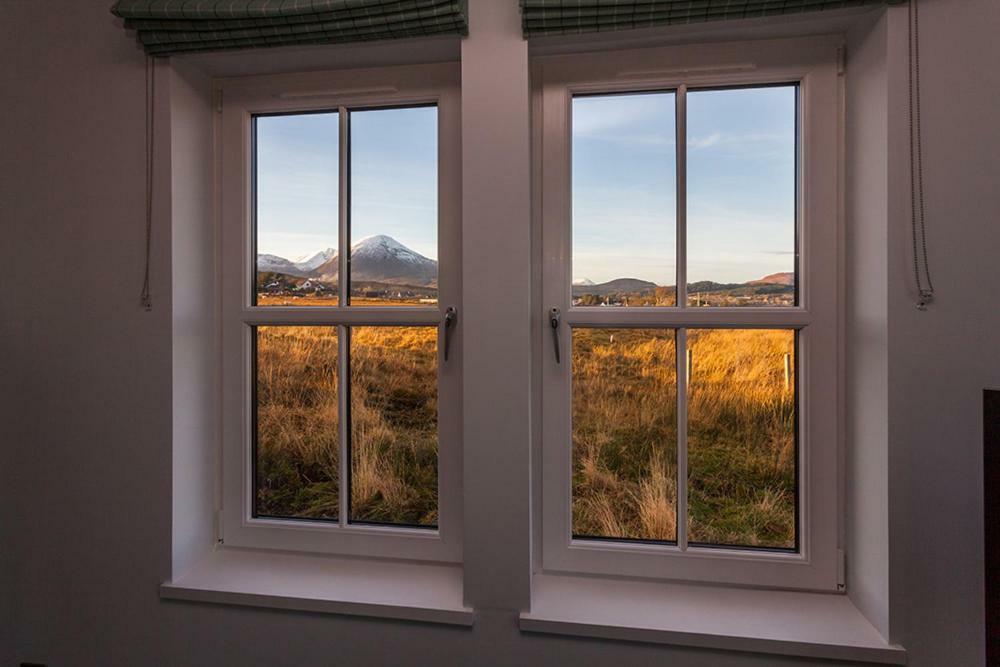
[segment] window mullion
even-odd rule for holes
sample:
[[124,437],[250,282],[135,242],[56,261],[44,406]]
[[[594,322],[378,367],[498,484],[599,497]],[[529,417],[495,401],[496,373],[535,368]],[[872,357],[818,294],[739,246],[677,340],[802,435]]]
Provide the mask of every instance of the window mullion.
[[[338,397],[339,463],[339,520],[341,528],[348,526],[350,510],[350,435],[350,332],[348,326],[341,324],[338,328]],[[339,192],[338,201],[338,284],[339,304],[341,308],[348,306],[350,240],[349,217],[350,205],[349,194],[349,113],[345,107],[340,107],[338,111],[339,128],[338,185]]]
[[681,328],[676,330],[675,337],[677,397],[677,467],[676,534],[678,548],[682,551],[686,550],[688,545],[687,533],[688,521],[688,493],[687,482],[688,478],[687,405],[687,329]]
[[338,112],[339,126],[339,181],[338,185],[339,191],[338,227],[339,237],[338,270],[338,281],[339,303],[341,307],[348,305],[349,287],[350,227],[349,223],[350,207],[350,150],[349,111],[344,107],[340,107]]
[[350,506],[350,439],[351,435],[350,412],[350,328],[341,324],[338,328],[338,400],[339,478],[338,490],[339,496],[339,521],[341,528],[348,525]]
[[676,133],[676,254],[676,295],[677,305],[682,308],[687,307],[687,249],[686,245],[687,229],[687,198],[686,194],[687,178],[687,154],[686,145],[687,129],[686,118],[687,109],[686,98],[687,86],[682,84],[677,89],[675,97],[676,107],[675,129]]
[[[678,307],[687,308],[687,191],[687,151],[686,147],[687,129],[687,85],[681,84],[675,94],[676,110],[675,114],[676,148],[676,302]],[[688,546],[688,484],[687,399],[687,329],[678,327],[675,334],[677,397],[677,464],[676,535],[678,548],[684,552]]]

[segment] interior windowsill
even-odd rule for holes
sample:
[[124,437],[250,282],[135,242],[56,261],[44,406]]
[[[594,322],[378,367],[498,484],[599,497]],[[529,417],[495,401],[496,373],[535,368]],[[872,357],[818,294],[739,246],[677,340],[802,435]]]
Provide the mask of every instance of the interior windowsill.
[[463,603],[463,574],[460,566],[371,560],[220,547],[180,576],[160,585],[160,597],[166,599],[251,606],[322,613],[354,615],[466,626],[473,625],[474,613]]
[[906,664],[906,650],[886,642],[846,595],[701,586],[673,583],[655,583],[539,573],[533,578],[532,611],[520,614],[521,631],[633,641],[803,657],[861,661],[886,664]]

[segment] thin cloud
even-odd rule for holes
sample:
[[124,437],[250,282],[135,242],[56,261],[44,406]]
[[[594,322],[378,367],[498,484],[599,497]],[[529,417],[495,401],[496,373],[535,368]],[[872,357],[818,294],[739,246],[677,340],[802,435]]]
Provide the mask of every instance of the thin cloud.
[[727,134],[720,132],[714,132],[698,137],[689,137],[687,142],[689,149],[698,150],[722,146],[731,147],[753,145],[764,143],[780,144],[789,143],[790,136],[785,133],[759,133]]

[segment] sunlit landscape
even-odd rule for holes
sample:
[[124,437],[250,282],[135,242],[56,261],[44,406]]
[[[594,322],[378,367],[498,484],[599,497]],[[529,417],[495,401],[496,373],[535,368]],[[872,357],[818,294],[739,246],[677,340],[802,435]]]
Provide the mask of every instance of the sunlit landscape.
[[[781,330],[689,330],[690,376],[688,391],[689,541],[702,543],[790,548],[795,546],[795,464],[794,333]],[[669,330],[577,328],[573,334],[573,531],[579,536],[670,541],[676,540],[677,416],[674,332]]]
[[[789,548],[795,546],[795,468],[794,333],[782,330],[690,330],[691,374],[689,385],[689,538],[692,542]],[[583,328],[573,332],[573,525],[576,535],[669,541],[676,540],[677,423],[674,332],[669,330]],[[435,525],[437,513],[437,333],[434,327],[357,327],[351,332],[351,520]],[[337,333],[332,327],[259,327],[257,340],[258,372],[257,508],[261,515],[337,520],[339,495]]]
[[[435,327],[353,327],[350,334],[351,456],[351,521],[435,525],[437,520],[437,333]],[[338,344],[336,327],[257,327],[257,483],[256,506],[258,515],[338,520],[339,500]]]

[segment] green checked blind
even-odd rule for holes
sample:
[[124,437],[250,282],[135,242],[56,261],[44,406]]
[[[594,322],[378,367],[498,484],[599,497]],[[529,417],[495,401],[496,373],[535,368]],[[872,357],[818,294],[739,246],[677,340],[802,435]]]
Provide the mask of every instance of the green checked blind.
[[118,0],[111,12],[124,19],[125,28],[135,30],[147,53],[155,55],[292,45],[338,43],[450,34],[467,35],[467,0]]
[[520,0],[524,37],[619,30],[675,24],[749,18],[879,4],[893,4],[904,0]]

